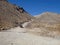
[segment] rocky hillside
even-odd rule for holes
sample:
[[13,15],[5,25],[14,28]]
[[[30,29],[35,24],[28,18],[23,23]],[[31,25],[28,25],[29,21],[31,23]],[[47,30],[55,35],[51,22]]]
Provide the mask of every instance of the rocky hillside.
[[60,14],[50,12],[47,12],[43,13],[35,17],[41,22],[48,23],[54,23],[52,24],[56,23],[59,23],[60,21]]
[[32,16],[28,13],[21,7],[11,4],[7,1],[5,0],[0,0],[0,30],[3,30],[7,29],[18,26],[22,27],[21,24],[25,22],[29,22],[27,21],[31,20]]
[[[35,29],[37,30],[35,34],[44,36],[48,36],[51,37],[49,36],[54,37],[57,35],[60,35],[60,14],[53,13],[49,12],[44,12],[46,13],[43,13],[37,16],[34,17],[37,19],[32,20],[31,23],[26,26],[26,27],[34,29],[32,28],[41,28],[38,30],[39,29]],[[37,31],[38,31],[38,32],[37,33]]]
[[[59,14],[48,12],[44,13],[43,13],[37,16],[35,16],[35,18],[31,23],[30,25],[32,25],[31,28],[32,26],[35,27],[39,27],[37,28],[42,27],[55,27],[53,28],[58,27],[60,26],[60,14]],[[33,23],[34,24],[32,24],[32,23]]]
[[35,16],[36,20],[35,18],[31,23],[26,26],[26,27],[31,28],[44,28],[42,29],[46,28],[44,29],[51,31],[55,31],[53,30],[60,32],[60,14],[53,13],[49,12],[44,12],[46,13],[43,13],[37,16]]

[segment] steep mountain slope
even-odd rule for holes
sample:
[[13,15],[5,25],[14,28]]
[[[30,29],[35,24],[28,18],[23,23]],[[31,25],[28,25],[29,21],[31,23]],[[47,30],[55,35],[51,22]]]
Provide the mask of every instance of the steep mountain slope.
[[[48,12],[44,13],[43,13],[37,16],[35,16],[35,19],[31,22],[34,24],[32,24],[34,28],[35,26],[39,27],[43,26],[44,27],[49,27],[49,26],[53,27],[56,25],[57,26],[58,25],[59,27],[60,21],[60,14],[59,14]],[[44,26],[44,25],[45,25],[46,26]],[[53,26],[53,25],[54,25],[54,26]]]
[[31,20],[32,16],[28,13],[21,7],[15,6],[17,5],[13,5],[9,3],[7,2],[9,1],[4,0],[0,0],[0,30],[4,30],[12,27],[21,26],[22,23],[27,22],[30,20]]
[[[49,12],[44,12],[46,13],[42,13],[42,14],[34,17],[37,18],[32,21],[31,20],[31,24],[30,22],[26,27],[34,29],[32,28],[38,28],[34,30],[33,33],[39,35],[43,36],[56,37],[60,36],[60,14],[53,13]],[[39,30],[39,28],[40,28],[40,29]],[[34,31],[35,31],[35,32],[34,33]]]

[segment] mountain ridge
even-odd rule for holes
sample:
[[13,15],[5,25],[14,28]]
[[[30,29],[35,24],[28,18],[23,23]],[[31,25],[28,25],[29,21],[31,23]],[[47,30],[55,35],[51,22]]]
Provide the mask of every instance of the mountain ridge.
[[36,17],[40,17],[42,15],[47,14],[45,15],[51,14],[56,15],[60,15],[60,14],[52,12],[43,12],[43,13],[33,16]]

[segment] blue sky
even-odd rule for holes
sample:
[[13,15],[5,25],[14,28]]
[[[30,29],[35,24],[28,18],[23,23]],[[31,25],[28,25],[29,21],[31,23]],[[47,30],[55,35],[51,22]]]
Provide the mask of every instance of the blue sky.
[[10,3],[15,4],[24,8],[26,11],[32,15],[36,15],[40,14],[44,12],[50,12],[59,13],[60,15],[60,0],[9,0]]

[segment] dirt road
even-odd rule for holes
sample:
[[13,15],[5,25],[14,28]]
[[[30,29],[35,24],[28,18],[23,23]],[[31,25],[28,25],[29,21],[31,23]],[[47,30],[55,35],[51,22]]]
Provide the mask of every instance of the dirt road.
[[25,28],[21,28],[18,27],[11,29],[7,31],[4,31],[0,32],[0,45],[60,45],[60,40],[55,39],[46,37],[37,36],[27,32]]

